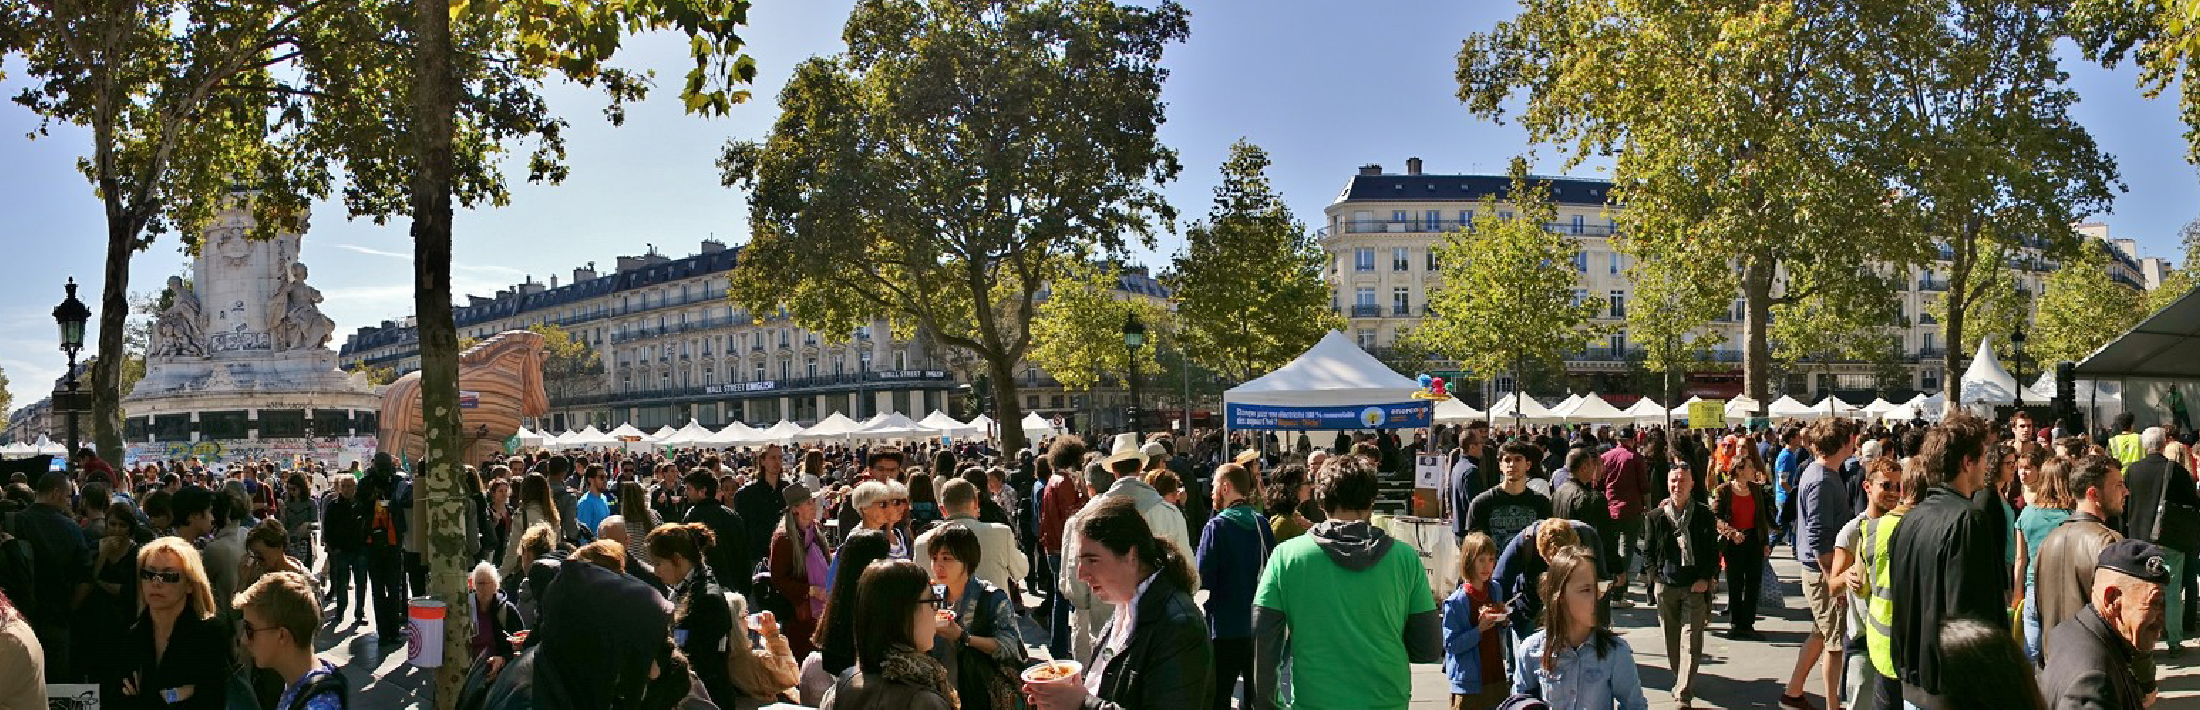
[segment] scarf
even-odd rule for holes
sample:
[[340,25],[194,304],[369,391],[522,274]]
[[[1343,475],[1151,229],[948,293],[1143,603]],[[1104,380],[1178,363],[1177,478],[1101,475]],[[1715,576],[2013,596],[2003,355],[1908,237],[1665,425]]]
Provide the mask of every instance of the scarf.
[[1679,511],[1675,512],[1672,505],[1667,507],[1667,514],[1674,523],[1678,537],[1678,545],[1681,555],[1681,565],[1685,567],[1696,567],[1699,559],[1695,540],[1692,534],[1692,523],[1698,507],[1692,503],[1679,506]]
[[908,646],[896,645],[889,652],[881,664],[881,673],[889,681],[902,683],[933,691],[946,699],[951,707],[960,707],[953,680],[949,678],[946,667],[939,661]]

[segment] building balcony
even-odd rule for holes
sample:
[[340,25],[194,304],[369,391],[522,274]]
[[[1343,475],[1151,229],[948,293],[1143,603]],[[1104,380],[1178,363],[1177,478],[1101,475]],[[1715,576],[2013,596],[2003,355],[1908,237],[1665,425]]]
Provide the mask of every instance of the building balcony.
[[1916,356],[1921,359],[1932,359],[1943,358],[1947,356],[1947,352],[1946,348],[1931,347],[1918,349]]
[[1920,279],[1917,284],[1917,289],[1923,291],[1943,292],[1949,289],[1949,282],[1945,280],[1931,279]]
[[1380,317],[1382,314],[1382,310],[1381,306],[1372,304],[1357,304],[1350,307],[1346,315],[1356,318]]
[[955,377],[945,370],[907,370],[835,375],[787,379],[667,387],[658,389],[600,393],[552,401],[554,407],[657,405],[766,396],[808,396],[866,391],[883,391],[937,388],[954,385]]
[[[1420,233],[1442,233],[1462,229],[1472,229],[1472,222],[1462,222],[1458,220],[1443,220],[1408,219],[1404,220],[1345,220],[1340,223],[1343,234]],[[1543,224],[1546,230],[1554,233],[1590,236],[1610,236],[1616,231],[1613,225],[1582,224],[1576,225],[1570,222],[1551,222]],[[1327,238],[1331,233],[1328,229],[1319,230],[1317,237]]]

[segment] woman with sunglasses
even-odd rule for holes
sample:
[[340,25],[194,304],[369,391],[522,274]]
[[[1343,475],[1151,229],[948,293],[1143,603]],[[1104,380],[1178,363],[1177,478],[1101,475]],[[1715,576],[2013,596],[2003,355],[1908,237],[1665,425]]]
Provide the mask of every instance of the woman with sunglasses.
[[1764,560],[1771,554],[1768,542],[1773,519],[1774,497],[1766,482],[1765,469],[1754,447],[1743,446],[1733,452],[1725,482],[1712,491],[1711,498],[1716,517],[1729,593],[1728,616],[1730,638],[1751,641],[1763,639],[1754,628],[1758,615],[1762,578],[1768,568]]
[[216,619],[213,592],[199,552],[180,537],[163,537],[144,546],[137,555],[140,617],[130,631],[118,707],[169,710],[222,710],[227,707],[227,683],[233,667],[231,638],[227,627]]
[[954,682],[944,665],[927,654],[940,630],[938,615],[943,599],[931,592],[929,575],[907,559],[873,562],[861,575],[857,617],[865,621],[856,629],[857,671],[842,676],[828,691],[819,705],[820,710],[947,710],[958,707]]

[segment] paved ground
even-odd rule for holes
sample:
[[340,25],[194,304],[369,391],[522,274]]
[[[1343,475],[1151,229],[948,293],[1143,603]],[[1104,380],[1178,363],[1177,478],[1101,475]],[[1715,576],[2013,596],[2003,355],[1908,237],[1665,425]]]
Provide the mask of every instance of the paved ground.
[[[1767,638],[1761,642],[1731,641],[1723,637],[1724,623],[1716,613],[1704,642],[1706,657],[1699,665],[1697,706],[1720,708],[1774,708],[1807,631],[1807,615],[1800,607],[1799,568],[1782,548],[1774,566],[1786,583],[1789,609],[1764,613],[1757,627]],[[332,627],[321,643],[322,656],[344,668],[351,678],[358,707],[373,710],[428,707],[425,691],[432,674],[407,665],[403,645],[385,649],[375,642],[370,628],[345,619]],[[1673,681],[1653,609],[1614,610],[1615,624],[1633,648],[1652,709],[1663,710],[1677,707],[1666,691]],[[2179,658],[2157,655],[2163,689],[2156,710],[2200,707],[2200,651],[2189,651]],[[1449,689],[1438,665],[1413,666],[1413,709],[1449,708]],[[1825,706],[1817,691],[1822,685],[1815,670],[1805,687],[1820,708]],[[1026,638],[1044,639],[1034,627]]]

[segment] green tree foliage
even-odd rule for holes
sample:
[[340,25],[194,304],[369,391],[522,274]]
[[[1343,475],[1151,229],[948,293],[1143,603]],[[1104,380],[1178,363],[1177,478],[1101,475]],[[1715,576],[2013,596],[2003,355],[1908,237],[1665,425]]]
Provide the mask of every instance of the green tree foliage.
[[551,324],[535,324],[526,329],[543,336],[545,357],[542,367],[546,394],[555,407],[558,402],[599,391],[605,371],[601,358],[595,350],[563,327]]
[[1148,378],[1161,371],[1156,362],[1156,347],[1165,332],[1174,330],[1174,322],[1165,305],[1158,300],[1125,292],[1117,288],[1122,266],[1114,262],[1068,259],[1060,266],[1059,276],[1050,281],[1031,325],[1033,342],[1026,360],[1042,368],[1069,390],[1090,390],[1104,379],[1118,384],[1129,368],[1133,354],[1121,333],[1128,317],[1134,314],[1147,329],[1146,343],[1136,350],[1137,369]]
[[2200,286],[2200,219],[2195,219],[2184,225],[2180,232],[2183,255],[2178,267],[2170,270],[2159,285],[2147,293],[2145,309],[2150,314],[2159,311]]
[[1659,281],[1694,284],[1743,297],[1744,388],[1751,397],[1765,398],[1773,307],[1823,296],[1839,301],[1860,288],[1852,277],[1872,262],[1914,263],[1924,258],[1925,239],[1899,220],[1888,192],[1890,169],[1875,162],[1872,147],[1885,139],[1874,123],[1885,110],[1871,89],[1886,59],[1869,50],[1888,19],[1876,3],[1824,7],[1728,0],[1684,3],[1635,3],[1612,0],[1523,0],[1517,18],[1468,39],[1459,57],[1460,96],[1477,116],[1502,118],[1514,110],[1532,140],[1566,148],[1569,168],[1590,155],[1615,157],[1613,203],[1627,206],[1617,214],[1619,248],[1637,259],[1637,275],[1662,271]]
[[1232,145],[1208,217],[1186,229],[1186,247],[1176,255],[1167,284],[1173,292],[1182,329],[1183,347],[1196,362],[1238,381],[1248,380],[1291,361],[1344,322],[1329,306],[1330,286],[1322,280],[1322,269],[1328,258],[1318,241],[1291,213],[1264,174],[1271,163],[1266,151],[1242,139]]
[[2080,250],[2080,254],[2068,260],[2047,278],[2039,304],[2037,319],[2028,336],[2026,348],[2034,361],[2045,364],[2063,361],[2080,361],[2102,346],[2122,335],[2150,313],[2145,310],[2146,294],[2107,277],[2108,246],[2095,244]]
[[[1102,0],[953,2],[946,0],[876,0],[858,4],[845,26],[848,52],[798,64],[780,98],[782,114],[765,140],[730,142],[721,161],[726,184],[751,190],[751,238],[735,270],[729,295],[753,313],[785,307],[801,326],[826,333],[847,333],[862,320],[885,314],[898,332],[922,331],[947,346],[969,352],[984,362],[996,420],[1010,424],[1022,418],[1013,368],[1031,351],[1038,295],[1062,258],[1121,253],[1133,243],[1151,247],[1155,223],[1173,223],[1174,212],[1155,188],[1181,171],[1173,151],[1159,143],[1163,49],[1188,35],[1187,12],[1172,1],[1141,8]],[[1020,445],[1021,434],[1010,426],[1004,433],[1009,449]]]
[[[156,0],[100,3],[77,0],[0,0],[0,56],[19,57],[27,86],[13,98],[41,119],[31,138],[45,137],[53,124],[87,128],[92,142],[79,167],[100,199],[105,223],[103,289],[98,299],[91,390],[91,438],[104,459],[121,459],[120,401],[125,371],[131,258],[165,232],[180,230],[190,239],[234,181],[253,174],[270,159],[265,115],[276,97],[265,89],[271,68],[288,65],[305,50],[298,31],[328,20],[345,4],[323,0],[279,0],[264,3],[224,4]],[[267,230],[297,221],[294,213],[264,221]]]
[[1661,375],[1655,388],[1660,402],[1675,399],[1681,379],[1688,371],[1712,366],[1712,351],[1726,339],[1722,332],[1704,327],[1729,312],[1733,292],[1723,289],[1721,283],[1676,280],[1674,271],[1667,269],[1641,269],[1639,261],[1628,270],[1635,297],[1627,310],[1628,342],[1641,348],[1640,368]]
[[361,362],[348,369],[347,372],[364,375],[368,385],[373,386],[387,385],[395,381],[398,376],[394,368],[387,366],[374,366]]
[[[1948,288],[1939,301],[1949,372],[1957,372],[1983,335],[2000,342],[2024,316],[2024,304],[2013,283],[2018,259],[2029,259],[2028,246],[2055,259],[2075,251],[2079,238],[2068,225],[2108,206],[2120,188],[2114,159],[2097,148],[2089,133],[2068,114],[2078,98],[2059,63],[2056,44],[2063,30],[2068,3],[2027,0],[1913,0],[1888,4],[1897,12],[1885,31],[1873,38],[1889,60],[1874,89],[1889,100],[1881,163],[1895,167],[1896,184],[1909,198],[1896,203],[1911,214],[1905,220],[1944,245]],[[1949,397],[1960,397],[1960,379],[1949,379]]]
[[1435,248],[1443,286],[1429,296],[1432,314],[1410,333],[1411,342],[1457,361],[1464,369],[1485,377],[1498,372],[1519,372],[1532,365],[1563,371],[1564,354],[1583,351],[1592,339],[1604,333],[1607,328],[1593,320],[1607,305],[1601,297],[1576,298],[1573,259],[1580,249],[1572,237],[1552,232],[1544,226],[1556,220],[1547,185],[1526,179],[1524,162],[1515,161],[1509,195],[1514,218],[1502,218],[1494,203],[1477,210],[1471,227],[1447,233]]
[[2187,162],[2200,162],[2200,0],[2075,0],[2066,29],[2088,58],[2112,69],[2128,57],[2139,69],[2138,85],[2148,98],[2157,98],[2173,86],[2177,86],[2180,111],[2187,126]]

